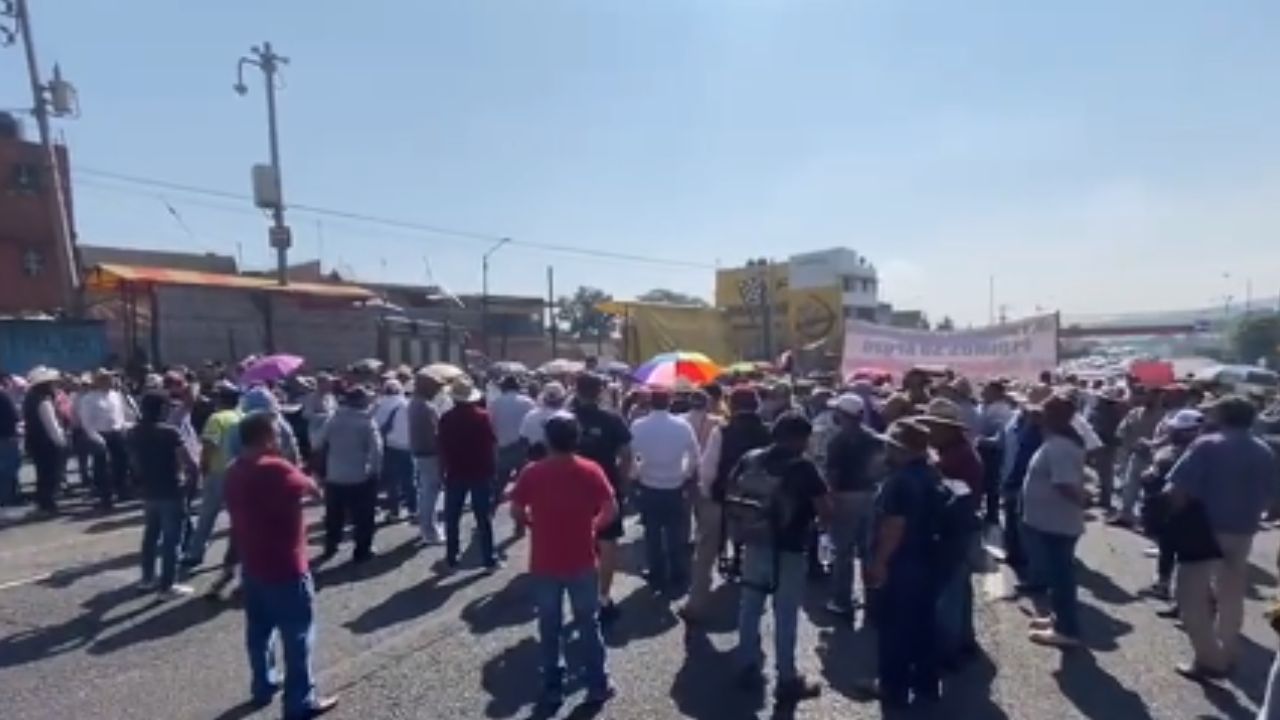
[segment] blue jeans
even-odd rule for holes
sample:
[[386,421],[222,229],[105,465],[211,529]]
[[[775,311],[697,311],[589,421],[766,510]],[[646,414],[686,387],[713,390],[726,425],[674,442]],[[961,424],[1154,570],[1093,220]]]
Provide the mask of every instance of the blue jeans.
[[315,689],[312,665],[315,630],[313,610],[314,602],[314,588],[311,575],[307,573],[292,581],[273,583],[262,582],[247,576],[242,577],[246,623],[246,642],[251,673],[251,695],[256,700],[268,700],[280,686],[274,647],[277,631],[283,648],[285,670],[284,685],[284,714],[288,717],[304,713],[315,702]]
[[774,587],[772,594],[775,634],[775,660],[777,680],[783,682],[797,677],[795,651],[797,640],[798,616],[805,590],[807,563],[805,554],[797,552],[780,552],[771,547],[745,546],[741,570],[742,580],[738,624],[739,637],[737,651],[742,667],[761,668],[763,663],[760,634],[760,623],[764,612],[766,592],[763,588]]
[[855,580],[854,557],[866,560],[869,541],[874,499],[874,492],[862,492],[842,492],[833,494],[834,514],[830,530],[830,538],[833,545],[833,559],[831,599],[834,604],[845,610],[853,610],[853,588]]
[[538,618],[539,645],[543,678],[543,702],[557,703],[562,700],[564,687],[563,638],[563,598],[567,593],[573,616],[573,620],[582,649],[580,656],[584,664],[582,678],[589,696],[601,697],[608,689],[608,675],[605,667],[606,653],[598,620],[599,602],[598,573],[593,570],[569,579],[532,574],[534,600]]
[[492,525],[491,501],[492,483],[491,479],[450,481],[445,487],[445,518],[446,558],[451,562],[456,562],[460,552],[460,524],[462,512],[466,500],[470,495],[472,512],[476,523],[483,563],[488,567],[496,563]]
[[0,441],[0,507],[17,504],[19,485],[19,473],[22,462],[22,455],[18,438],[5,438]]
[[1032,575],[1036,584],[1043,584],[1048,590],[1052,612],[1055,618],[1055,629],[1059,634],[1075,638],[1079,637],[1077,582],[1075,574],[1075,552],[1078,536],[1045,532],[1024,524],[1022,528]]
[[937,591],[926,559],[903,558],[901,562],[891,564],[886,582],[876,593],[878,675],[882,699],[897,703],[906,703],[914,692],[916,700],[932,700],[939,696],[939,685],[935,642]]
[[418,495],[416,484],[414,459],[408,450],[385,447],[382,460],[381,478],[386,494],[386,509],[391,512],[398,513],[402,505],[410,515],[417,515]]
[[[976,645],[976,635],[973,618],[974,600],[972,581],[973,570],[966,557],[945,579],[940,589],[936,610],[937,645],[939,660],[944,663],[955,661],[965,648]],[[963,541],[972,544],[980,541],[976,536],[970,536]]]
[[197,563],[202,562],[215,525],[224,503],[224,473],[210,473],[204,477],[201,493],[198,518],[194,532],[189,535],[185,554],[188,559]]
[[436,512],[441,486],[439,460],[437,456],[421,456],[414,458],[417,479],[418,501],[418,521],[423,539],[429,542],[438,542],[440,533],[436,520]]
[[184,503],[180,498],[148,500],[144,503],[144,518],[145,522],[141,550],[141,572],[143,581],[148,583],[154,580],[158,549],[161,568],[159,588],[166,589],[175,584],[180,540],[186,515]]
[[638,501],[641,520],[644,527],[644,541],[649,584],[661,590],[688,579],[688,535],[682,536],[682,529],[687,533],[688,525],[684,518],[689,514],[683,489],[656,489],[640,486]]

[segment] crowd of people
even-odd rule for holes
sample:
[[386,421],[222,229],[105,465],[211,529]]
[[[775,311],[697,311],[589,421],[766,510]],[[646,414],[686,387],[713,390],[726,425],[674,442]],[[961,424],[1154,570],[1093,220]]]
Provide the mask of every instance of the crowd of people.
[[[315,717],[337,702],[317,694],[310,664],[315,637],[313,563],[333,561],[350,529],[354,564],[375,557],[379,510],[385,523],[411,519],[424,546],[443,544],[446,572],[462,563],[460,520],[470,508],[483,572],[501,568],[492,518],[507,500],[517,538],[528,535],[546,707],[564,702],[563,601],[567,594],[579,639],[588,702],[605,703],[613,694],[601,632],[620,616],[612,588],[629,511],[640,517],[645,582],[696,631],[718,611],[710,599],[717,580],[738,586],[736,681],[746,691],[767,684],[760,628],[767,603],[773,611],[774,696],[782,704],[817,696],[822,687],[799,671],[795,647],[805,593],[822,592],[832,618],[876,628],[877,670],[864,689],[889,708],[935,703],[946,678],[979,654],[972,581],[990,552],[1009,566],[1038,611],[1028,626],[1028,641],[1068,651],[1088,641],[1077,607],[1076,550],[1092,505],[1110,522],[1148,534],[1156,560],[1148,595],[1170,603],[1160,612],[1182,620],[1194,653],[1176,672],[1209,683],[1230,674],[1237,657],[1252,540],[1264,515],[1276,512],[1280,471],[1268,439],[1280,434],[1280,415],[1264,401],[1201,386],[1144,387],[1128,379],[1090,383],[1046,373],[1036,382],[984,381],[915,369],[892,385],[882,379],[817,382],[770,377],[732,378],[699,386],[643,387],[588,371],[569,377],[471,376],[461,371],[328,372],[242,388],[227,371],[176,369],[130,381],[107,371],[71,378],[41,367],[0,393],[0,505],[17,503],[22,448],[35,468],[37,513],[56,513],[70,458],[79,464],[81,481],[103,508],[137,495],[144,505],[141,587],[173,596],[189,595],[183,571],[202,564],[220,513],[227,509],[233,531],[210,597],[219,598],[239,573],[254,700],[266,705],[282,689],[286,717]],[[310,560],[302,512],[308,497],[324,504],[323,553]],[[1276,664],[1260,718],[1280,715],[1280,663]],[[282,678],[272,652],[276,635],[285,652]],[[999,548],[988,549],[983,540],[998,528]]]

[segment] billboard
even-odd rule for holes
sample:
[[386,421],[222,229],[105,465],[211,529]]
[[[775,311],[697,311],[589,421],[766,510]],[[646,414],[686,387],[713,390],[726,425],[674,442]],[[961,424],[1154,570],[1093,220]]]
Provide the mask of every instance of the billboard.
[[900,377],[913,366],[938,366],[951,368],[958,374],[974,378],[1002,377],[1033,380],[1043,371],[1057,367],[1058,315],[1037,316],[997,326],[971,330],[945,332],[899,328],[852,320],[846,322],[842,371],[846,378],[863,368],[876,368]]

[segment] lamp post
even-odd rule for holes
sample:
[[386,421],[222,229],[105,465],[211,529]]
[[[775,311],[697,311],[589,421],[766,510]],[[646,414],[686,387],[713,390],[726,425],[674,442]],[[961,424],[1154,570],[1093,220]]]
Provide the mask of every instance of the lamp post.
[[490,356],[489,333],[489,290],[488,281],[490,257],[505,245],[511,242],[510,238],[502,238],[482,255],[482,287],[481,310],[481,325],[482,345],[486,357]]
[[277,253],[277,279],[280,286],[287,285],[287,252],[291,245],[291,235],[285,222],[276,107],[276,76],[281,66],[289,64],[288,58],[276,54],[270,42],[265,42],[261,47],[254,45],[250,50],[250,56],[240,58],[237,68],[237,81],[233,88],[241,97],[249,92],[243,76],[245,66],[250,65],[260,69],[264,77],[267,111],[268,134],[270,161],[270,177],[266,188],[259,187],[255,181],[255,202],[260,207],[268,207],[272,210],[273,224],[269,234],[270,243]]

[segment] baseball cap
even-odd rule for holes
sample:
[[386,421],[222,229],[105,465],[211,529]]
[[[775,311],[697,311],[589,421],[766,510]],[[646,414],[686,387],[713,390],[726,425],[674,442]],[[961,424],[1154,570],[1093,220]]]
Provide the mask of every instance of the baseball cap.
[[865,401],[859,395],[852,393],[846,393],[837,397],[829,403],[829,406],[839,412],[849,415],[858,415],[862,414],[865,408]]
[[1176,412],[1169,420],[1167,425],[1170,430],[1179,431],[1186,431],[1200,428],[1205,422],[1204,414],[1200,411],[1195,409],[1183,409]]

